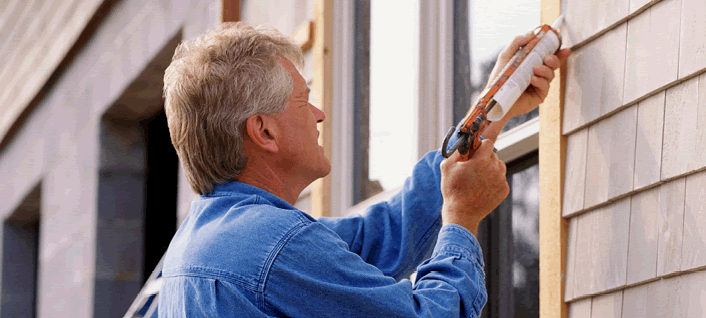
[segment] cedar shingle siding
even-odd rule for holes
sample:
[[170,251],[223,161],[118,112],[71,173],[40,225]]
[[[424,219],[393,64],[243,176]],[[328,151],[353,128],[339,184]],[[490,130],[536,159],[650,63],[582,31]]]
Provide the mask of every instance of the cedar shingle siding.
[[562,214],[569,219],[565,298],[569,305],[569,317],[702,317],[706,311],[706,304],[700,296],[706,283],[706,189],[706,95],[706,5],[703,0],[613,0],[607,1],[573,0],[564,2],[563,12],[567,20],[562,32],[565,43],[576,49],[568,61],[562,132],[567,138],[563,209]]

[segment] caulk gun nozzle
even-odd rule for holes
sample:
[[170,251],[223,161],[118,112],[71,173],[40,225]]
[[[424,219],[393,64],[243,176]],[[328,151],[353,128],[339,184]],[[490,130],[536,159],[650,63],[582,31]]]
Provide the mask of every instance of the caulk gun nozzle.
[[551,27],[554,29],[556,29],[560,28],[563,23],[564,17],[565,16],[561,15],[552,23]]

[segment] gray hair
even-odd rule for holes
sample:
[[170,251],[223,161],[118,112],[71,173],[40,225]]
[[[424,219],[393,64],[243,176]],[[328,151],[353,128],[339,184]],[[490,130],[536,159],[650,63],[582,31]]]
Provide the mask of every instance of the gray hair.
[[286,57],[299,67],[303,65],[302,53],[299,47],[276,30],[265,27],[254,27],[240,23],[224,23],[207,31],[196,38],[182,42],[177,48],[171,63],[165,72],[164,85],[165,110],[172,143],[176,150],[191,188],[199,194],[207,194],[213,191],[213,185],[236,179],[246,165],[248,159],[243,150],[243,135],[247,118],[256,114],[276,114],[284,110],[293,88],[293,82],[286,69],[277,61],[277,57]]

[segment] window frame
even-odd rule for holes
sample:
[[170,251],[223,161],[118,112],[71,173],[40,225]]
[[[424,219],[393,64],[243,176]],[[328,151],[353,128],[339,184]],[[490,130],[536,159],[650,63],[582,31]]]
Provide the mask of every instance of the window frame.
[[333,78],[337,79],[333,83],[333,93],[332,110],[329,117],[332,122],[331,165],[331,216],[342,216],[352,204],[353,196],[354,160],[354,138],[355,80],[354,76],[356,48],[355,43],[355,1],[335,1],[333,7],[333,29],[335,36],[333,42]]
[[[415,109],[415,138],[417,142],[414,150],[418,159],[428,152],[439,148],[449,128],[453,125],[454,43],[454,0],[442,0],[440,1],[420,1],[419,23],[420,31],[419,55],[425,58],[419,58],[416,102]],[[387,190],[353,205],[353,184],[352,179],[356,178],[351,155],[347,158],[333,158],[332,163],[334,170],[339,170],[338,175],[332,178],[332,198],[338,208],[332,212],[332,216],[340,216],[362,211],[369,206],[379,201],[388,199],[400,190],[401,186],[394,189]],[[339,152],[335,148],[333,157],[340,153],[342,157],[346,157],[346,153],[352,153],[356,146],[353,138],[344,137],[356,135],[352,122],[354,105],[347,106],[345,100],[339,100],[334,96],[334,112],[349,118],[349,122],[343,123],[336,121],[334,128],[334,145],[339,147]],[[352,62],[355,58],[337,60],[334,54],[334,66],[350,69],[349,74],[354,72]],[[350,19],[356,11],[350,4],[345,10],[339,12],[335,10],[334,15],[340,14]],[[352,40],[343,40],[339,51],[355,51]],[[353,21],[341,20],[340,26],[344,29],[354,30]],[[352,80],[352,76],[338,77],[334,68],[334,76],[343,82]],[[354,96],[353,83],[341,86],[351,90],[348,96]],[[352,103],[352,98],[348,98],[348,103]],[[344,97],[335,93],[335,96]]]
[[[415,121],[417,146],[415,150],[418,159],[428,152],[439,148],[450,126],[455,124],[454,119],[464,115],[470,104],[461,111],[456,109],[470,101],[470,82],[462,84],[463,77],[457,69],[465,67],[464,58],[470,67],[470,56],[463,56],[462,51],[468,49],[454,37],[468,37],[468,33],[461,32],[454,36],[454,29],[468,30],[468,0],[453,0],[425,1],[421,0],[420,5],[419,26],[420,50],[419,71]],[[356,20],[361,6],[356,7],[355,2],[335,2],[333,11],[335,39],[333,45],[333,72],[335,77],[331,118],[333,122],[331,162],[331,216],[341,216],[361,212],[375,203],[388,199],[401,190],[402,186],[384,191],[354,205],[354,187],[364,185],[363,179],[353,183],[354,178],[362,179],[356,170],[355,155],[357,131],[355,126],[356,96],[361,88],[356,86],[355,72],[359,51],[356,45]],[[500,160],[508,163],[539,149],[539,116],[501,134],[495,144]],[[361,8],[369,10],[369,0],[365,0],[368,5]],[[470,73],[470,68],[459,71]],[[462,11],[466,16],[460,15]],[[367,17],[369,23],[369,11]]]

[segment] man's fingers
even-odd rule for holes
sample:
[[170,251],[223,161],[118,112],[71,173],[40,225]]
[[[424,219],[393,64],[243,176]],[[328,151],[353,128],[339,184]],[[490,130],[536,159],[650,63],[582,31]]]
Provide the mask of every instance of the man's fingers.
[[550,81],[555,77],[554,71],[548,66],[546,65],[535,65],[533,69],[534,70],[534,74],[540,77],[542,77]]
[[565,62],[568,58],[571,53],[571,50],[567,48],[565,49],[559,50],[556,54],[560,62],[561,63]]
[[556,54],[547,56],[544,60],[544,64],[554,70],[558,69],[561,65],[567,59],[571,52],[570,49],[561,49],[563,50],[559,50]]
[[493,150],[494,148],[494,140],[484,139],[474,155],[474,157],[483,158],[492,157],[493,154],[495,154]]
[[529,31],[528,33],[521,35],[516,36],[511,42],[509,45],[510,48],[513,48],[513,53],[517,51],[522,46],[526,45],[532,39],[534,35],[534,31]]
[[498,163],[499,170],[501,171],[502,175],[506,175],[507,169],[506,164],[498,159],[497,161]]
[[544,65],[545,65],[551,69],[551,70],[555,70],[559,68],[561,64],[560,59],[555,55],[550,55],[544,58]]
[[[458,161],[460,155],[458,151],[454,151],[448,158],[446,158],[442,161],[442,165],[455,162]],[[448,162],[448,163],[445,162],[449,161]]]
[[526,45],[531,40],[534,35],[533,30],[525,34],[516,36],[511,42],[501,53],[499,60],[508,61],[511,59],[514,54],[518,51],[520,47]]
[[530,84],[539,90],[540,90],[540,95],[542,95],[542,100],[545,97],[549,89],[550,84],[549,80],[545,79],[546,78],[536,76],[532,76],[531,81],[530,79]]

